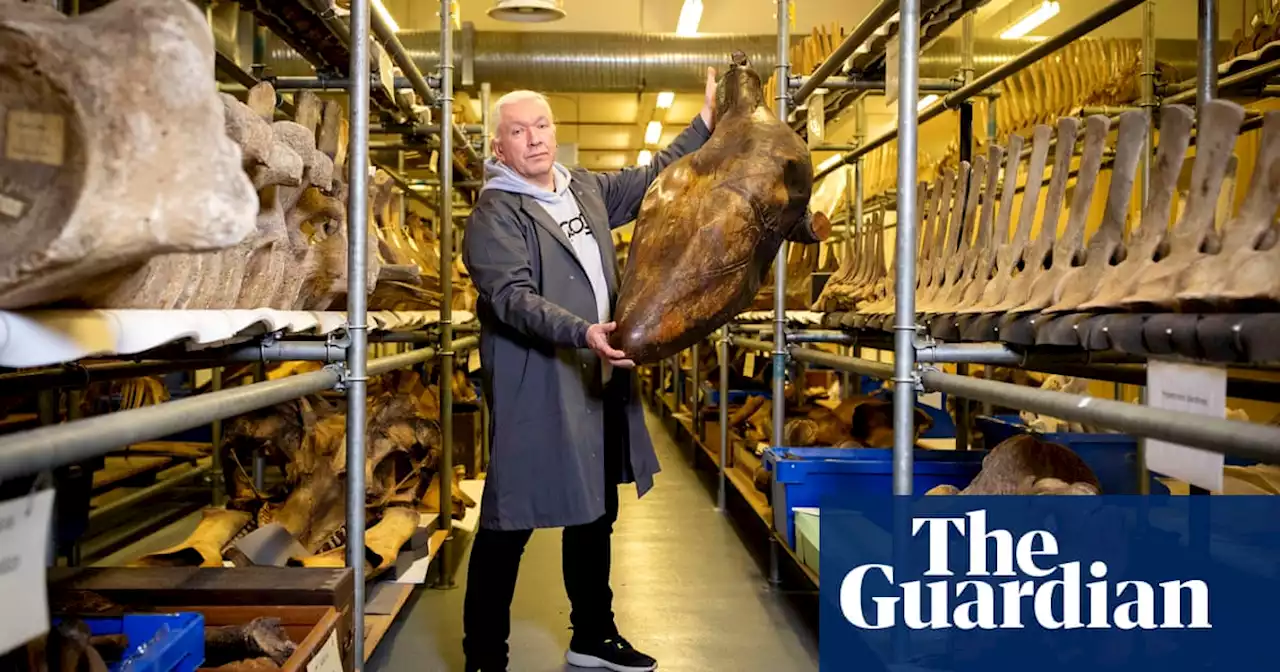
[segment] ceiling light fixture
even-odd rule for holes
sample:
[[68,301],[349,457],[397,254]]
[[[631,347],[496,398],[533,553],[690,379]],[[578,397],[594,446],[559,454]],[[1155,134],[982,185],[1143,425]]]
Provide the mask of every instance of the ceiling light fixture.
[[398,25],[390,13],[385,7],[380,0],[372,0],[372,5],[374,9],[393,33],[397,33],[401,30]]
[[660,109],[665,109],[670,108],[674,101],[675,92],[665,91],[658,94],[656,106]]
[[1021,38],[1050,19],[1057,15],[1060,11],[1060,6],[1058,1],[1043,0],[1040,6],[1013,24],[1000,35],[1000,39],[1011,40]]
[[497,0],[494,6],[487,11],[487,15],[494,20],[527,23],[546,22],[558,20],[564,18],[566,14],[562,7],[563,2],[559,0]]
[[651,151],[647,149],[642,149],[639,153],[637,161],[637,165],[642,166],[646,166],[650,164],[652,159],[652,155]]
[[936,101],[939,97],[935,94],[929,94],[923,98],[918,102],[917,109],[919,111],[921,111]]
[[645,142],[650,145],[657,144],[661,136],[662,130],[662,125],[660,121],[655,120],[649,122],[645,134]]
[[685,0],[681,10],[676,31],[678,35],[687,36],[692,36],[697,34],[700,20],[703,10],[703,4],[701,0]]

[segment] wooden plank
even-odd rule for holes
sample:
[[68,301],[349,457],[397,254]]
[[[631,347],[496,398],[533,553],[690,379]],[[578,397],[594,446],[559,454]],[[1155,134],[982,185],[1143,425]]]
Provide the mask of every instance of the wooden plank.
[[772,524],[772,514],[771,509],[763,493],[756,490],[753,483],[741,471],[729,468],[726,472],[726,480],[734,486],[757,514],[766,524]]
[[182,567],[167,568],[99,567],[54,567],[49,569],[48,580],[51,595],[74,590],[92,591],[122,606],[141,605],[164,606],[178,604],[237,605],[322,605],[345,609],[353,595],[353,573],[347,568],[291,568],[269,567],[217,568]]
[[[282,668],[282,672],[302,672],[314,656],[318,653],[334,630],[339,627],[340,615],[335,611],[330,609],[304,640],[298,646],[294,653]],[[341,649],[344,643],[341,636],[338,643]],[[345,668],[347,656],[345,651],[343,657]]]
[[159,472],[174,463],[173,458],[154,456],[138,456],[125,457],[111,456],[104,458],[105,466],[93,474],[93,488],[95,492],[103,490],[121,482],[143,474]]
[[[409,584],[393,584],[399,592],[390,614],[382,615],[366,615],[365,622],[365,639],[364,658],[366,662],[384,637],[407,602],[413,591],[413,586]],[[432,538],[433,549],[437,550],[447,534],[446,530],[439,530]],[[435,541],[438,534],[439,542]]]

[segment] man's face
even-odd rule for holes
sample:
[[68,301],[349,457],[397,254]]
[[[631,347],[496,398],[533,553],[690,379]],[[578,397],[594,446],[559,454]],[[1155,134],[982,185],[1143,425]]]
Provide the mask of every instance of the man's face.
[[542,178],[551,172],[556,156],[557,144],[551,109],[539,99],[525,99],[503,106],[493,149],[497,158],[523,176],[530,178]]

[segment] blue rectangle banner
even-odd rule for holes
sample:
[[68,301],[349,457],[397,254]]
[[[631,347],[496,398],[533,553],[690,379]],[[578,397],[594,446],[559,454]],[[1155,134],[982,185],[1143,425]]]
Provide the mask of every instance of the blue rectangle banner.
[[1066,670],[1074,672],[1220,670],[1280,670],[1271,637],[1280,637],[1280,496],[933,496],[893,497],[842,493],[825,496],[820,508],[820,670],[976,672]]

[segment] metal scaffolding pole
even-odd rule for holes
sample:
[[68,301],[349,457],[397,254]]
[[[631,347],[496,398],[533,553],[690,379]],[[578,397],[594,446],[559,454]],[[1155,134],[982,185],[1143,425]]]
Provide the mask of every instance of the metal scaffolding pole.
[[348,400],[346,419],[346,451],[347,486],[346,521],[347,528],[346,565],[353,571],[352,630],[352,671],[359,672],[364,669],[365,561],[365,491],[367,364],[367,297],[366,293],[369,156],[370,57],[370,0],[350,0],[350,71],[352,75],[349,92],[350,138],[349,142],[348,259],[348,294],[347,327],[349,335],[345,381]]
[[1216,0],[1198,0],[1198,67],[1196,89],[1197,120],[1200,119],[1205,104],[1217,96],[1218,86],[1218,73],[1216,55],[1218,12]]
[[699,344],[695,343],[691,348],[692,362],[691,383],[689,388],[690,392],[690,405],[693,423],[692,423],[695,441],[702,441],[700,385],[701,381],[700,360],[700,351]]
[[900,41],[898,113],[899,145],[897,176],[898,197],[895,260],[895,311],[894,334],[895,339],[893,485],[894,495],[911,495],[915,432],[914,428],[915,386],[915,267],[917,228],[916,195],[918,128],[917,122],[919,38],[919,0],[900,0]]
[[[453,135],[442,132],[439,171],[441,185],[439,254],[441,262],[441,305],[440,346],[441,369],[440,380],[442,449],[440,463],[440,490],[439,519],[451,533],[453,477],[452,451],[453,439],[453,408],[452,383],[454,371],[452,308],[452,268],[454,257],[452,204],[453,194]],[[453,126],[453,35],[449,0],[439,0],[440,15],[441,93],[440,99],[441,123]],[[455,586],[450,566],[451,534],[446,537],[438,556],[439,579],[435,587],[449,589]]]
[[[785,324],[787,264],[787,244],[784,240],[775,256],[774,317],[774,344],[772,364],[772,447],[779,448],[784,445],[785,404],[786,341]],[[776,0],[778,36],[777,75],[776,114],[783,123],[787,122],[789,97],[787,87],[781,85],[789,81],[790,16],[791,0]],[[776,535],[770,535],[770,584],[776,586],[780,584],[777,541]],[[810,81],[816,87],[839,63],[833,54],[814,74]],[[812,91],[802,87],[796,94],[802,100]],[[836,51],[845,47],[844,42]],[[855,43],[850,49],[857,48]]]
[[[863,43],[869,39],[894,13],[896,3],[891,0],[882,0],[815,70],[794,94],[796,100],[804,101],[845,63]],[[779,34],[779,68],[784,77],[778,78],[778,82],[788,82],[785,60],[788,56],[786,49],[789,42],[789,35],[784,35],[784,31],[789,32],[788,14],[783,12],[784,6],[790,4],[789,0],[778,0]],[[779,86],[781,94],[785,95],[784,87]]]

